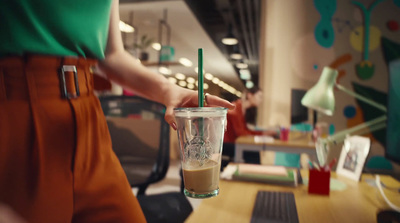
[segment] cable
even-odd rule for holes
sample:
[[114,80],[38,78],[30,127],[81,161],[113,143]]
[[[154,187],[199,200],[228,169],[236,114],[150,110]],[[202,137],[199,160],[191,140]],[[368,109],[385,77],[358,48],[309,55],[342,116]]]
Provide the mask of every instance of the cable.
[[[383,188],[384,188],[391,191],[395,192],[400,193],[400,187],[392,187],[388,186],[382,182],[380,182]],[[371,169],[365,168],[364,167],[363,172],[373,175],[376,175],[376,172],[369,170]]]
[[400,212],[400,207],[398,207],[389,201],[385,194],[384,194],[380,180],[380,176],[378,175],[377,174],[375,178],[376,180],[376,184],[382,196],[388,205],[394,210],[398,212]]

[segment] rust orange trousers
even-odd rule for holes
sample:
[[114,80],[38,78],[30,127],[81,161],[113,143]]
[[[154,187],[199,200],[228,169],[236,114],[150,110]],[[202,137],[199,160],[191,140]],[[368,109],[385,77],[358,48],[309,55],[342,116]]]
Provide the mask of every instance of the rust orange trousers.
[[[93,92],[93,78],[90,68],[97,61],[78,58],[66,58],[39,56],[28,56],[24,57],[11,57],[0,59],[0,202],[8,205],[30,223],[86,223],[97,222],[124,223],[145,222],[144,216],[137,200],[132,192],[120,163],[112,150],[108,128],[98,99]],[[77,83],[75,83],[73,68],[77,70]],[[70,100],[62,95],[65,91],[71,95]],[[79,87],[80,95],[73,99]],[[61,67],[66,72],[61,72]]]

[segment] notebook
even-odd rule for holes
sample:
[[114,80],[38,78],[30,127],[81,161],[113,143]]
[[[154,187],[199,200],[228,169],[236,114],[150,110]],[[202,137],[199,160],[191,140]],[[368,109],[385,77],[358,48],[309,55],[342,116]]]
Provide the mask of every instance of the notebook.
[[254,165],[252,164],[238,164],[235,170],[232,175],[232,180],[248,181],[255,182],[280,185],[285,186],[297,186],[298,182],[297,169],[282,167],[284,166],[257,165],[251,168],[247,165]]

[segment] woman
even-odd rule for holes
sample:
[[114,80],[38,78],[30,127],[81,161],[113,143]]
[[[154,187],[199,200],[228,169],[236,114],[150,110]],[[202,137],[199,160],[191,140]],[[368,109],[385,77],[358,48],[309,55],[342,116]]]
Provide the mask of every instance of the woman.
[[253,130],[249,129],[247,124],[246,117],[246,111],[249,111],[249,109],[257,107],[261,104],[262,100],[262,91],[258,87],[254,87],[250,89],[246,89],[243,93],[243,97],[233,102],[235,109],[228,111],[227,118],[227,130],[224,137],[224,142],[229,143],[234,143],[236,139],[240,136],[249,135],[267,135],[276,136],[277,132],[275,131],[261,131]]
[[[262,101],[262,93],[261,89],[257,87],[252,87],[254,88],[244,90],[242,98],[235,101],[232,103],[235,105],[235,109],[228,111],[227,116],[227,128],[225,132],[224,139],[224,143],[223,154],[231,158],[226,162],[232,161],[234,154],[234,144],[236,139],[241,136],[250,135],[265,135],[276,136],[277,132],[272,130],[264,131],[251,130],[248,127],[246,119],[246,111],[249,111],[249,109],[258,107]],[[243,154],[248,161],[248,162],[259,163],[260,161],[259,155],[251,153],[249,154]],[[225,166],[228,163],[224,163]]]
[[[2,0],[0,6],[0,84],[0,201],[13,209],[23,218],[30,223],[79,222],[145,222],[144,216],[136,199],[133,194],[118,160],[112,150],[107,126],[98,100],[93,93],[93,78],[91,67],[98,63],[99,67],[107,73],[109,79],[147,98],[161,103],[167,106],[165,120],[176,130],[176,126],[173,116],[173,108],[180,107],[197,106],[197,92],[182,88],[170,83],[160,75],[153,73],[138,63],[124,50],[118,24],[119,22],[118,0],[59,0]],[[206,98],[207,105],[231,108],[235,106],[218,97],[210,95]]]

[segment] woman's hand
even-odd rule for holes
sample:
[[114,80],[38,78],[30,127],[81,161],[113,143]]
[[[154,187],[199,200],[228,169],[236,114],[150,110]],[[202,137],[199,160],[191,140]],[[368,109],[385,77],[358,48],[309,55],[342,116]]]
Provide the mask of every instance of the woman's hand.
[[7,206],[4,204],[0,203],[0,223],[26,223],[19,215],[8,206]]
[[[166,107],[165,121],[170,124],[173,129],[177,129],[173,112],[173,108],[184,107],[198,107],[198,92],[180,87],[175,84],[172,89],[168,90],[169,93],[164,97],[163,103]],[[224,107],[232,110],[235,106],[228,101],[214,95],[206,94],[205,99],[206,106],[211,107]]]

